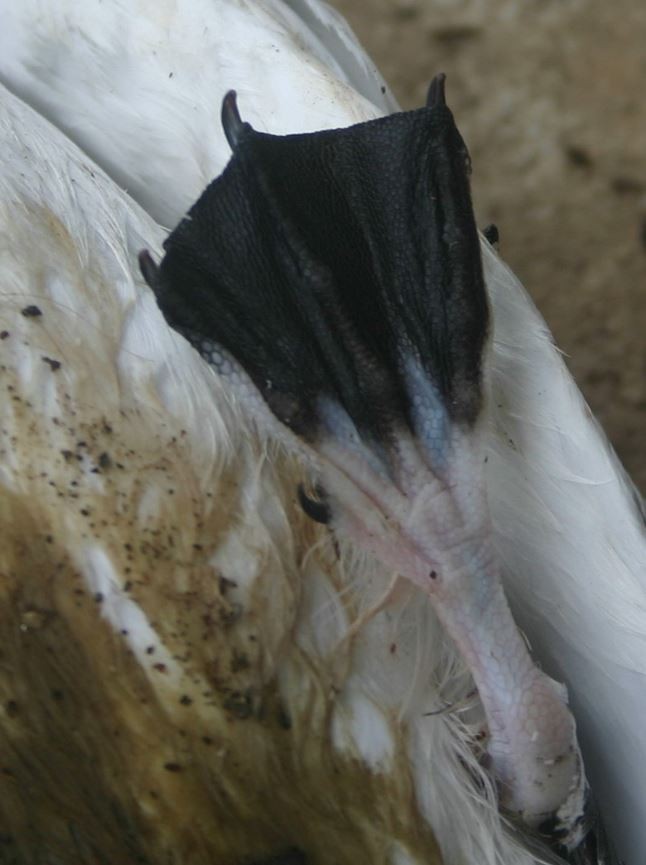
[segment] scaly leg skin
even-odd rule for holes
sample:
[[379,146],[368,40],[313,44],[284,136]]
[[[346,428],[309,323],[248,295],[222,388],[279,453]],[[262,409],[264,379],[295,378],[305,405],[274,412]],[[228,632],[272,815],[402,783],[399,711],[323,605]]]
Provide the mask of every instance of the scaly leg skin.
[[[330,465],[323,469],[323,487],[338,491],[339,501],[330,500],[333,526],[389,563],[428,594],[439,617],[471,671],[487,716],[491,765],[499,784],[501,803],[533,828],[554,817],[558,836],[564,846],[574,848],[580,841],[581,830],[577,819],[584,810],[585,780],[572,716],[567,706],[566,689],[537,669],[514,622],[504,594],[493,550],[481,470],[482,459],[477,432],[453,435],[443,480],[434,475],[424,454],[404,432],[393,450],[406,457],[390,467],[395,483],[389,486],[358,454],[349,454],[333,440],[319,444],[318,450],[326,455]],[[375,527],[378,512],[386,526]]]
[[343,129],[282,137],[260,134],[240,118],[233,93],[223,103],[222,120],[234,154],[223,174],[212,183],[165,242],[166,255],[158,269],[145,253],[141,268],[165,316],[224,377],[238,364],[259,399],[238,392],[260,424],[297,438],[319,467],[318,502],[299,492],[304,511],[367,550],[429,595],[442,623],[471,670],[486,713],[489,730],[489,752],[502,803],[532,827],[553,820],[561,843],[573,849],[581,834],[585,779],[565,691],[536,668],[512,619],[503,591],[493,551],[482,473],[482,360],[488,332],[488,306],[469,188],[469,157],[444,98],[444,76],[435,78],[425,108]]

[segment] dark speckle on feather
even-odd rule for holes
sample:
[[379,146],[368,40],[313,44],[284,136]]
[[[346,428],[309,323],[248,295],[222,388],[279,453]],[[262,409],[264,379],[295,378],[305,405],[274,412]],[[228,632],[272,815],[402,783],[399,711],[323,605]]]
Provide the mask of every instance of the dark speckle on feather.
[[42,312],[38,306],[34,305],[29,305],[21,310],[22,315],[27,318],[32,318],[42,316]]
[[242,692],[234,691],[227,695],[223,702],[223,707],[232,715],[239,720],[245,720],[251,717],[253,710],[253,700],[250,691]]
[[110,456],[107,452],[102,452],[99,456],[98,460],[98,464],[101,469],[105,470],[111,467],[112,463]]
[[49,365],[52,371],[55,372],[60,369],[61,365],[60,361],[50,358],[46,356],[42,356],[42,361]]

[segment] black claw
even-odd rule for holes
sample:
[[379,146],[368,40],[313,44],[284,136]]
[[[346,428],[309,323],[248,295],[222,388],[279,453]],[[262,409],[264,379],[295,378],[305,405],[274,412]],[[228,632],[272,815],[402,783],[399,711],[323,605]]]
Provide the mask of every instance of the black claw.
[[234,151],[238,145],[244,132],[252,129],[251,125],[241,120],[237,105],[237,96],[236,91],[230,89],[225,96],[222,103],[221,116],[222,127],[230,147]]
[[486,240],[493,246],[499,242],[499,231],[497,226],[492,223],[485,227],[482,232]]
[[331,510],[325,499],[325,494],[321,487],[316,487],[316,495],[320,498],[317,500],[309,497],[305,492],[303,485],[299,484],[297,489],[299,502],[305,514],[316,522],[326,525],[330,522],[332,517]]
[[428,91],[426,103],[428,107],[433,108],[446,105],[445,92],[445,87],[446,75],[443,73],[438,73],[432,80]]
[[154,261],[148,250],[143,250],[139,253],[138,260],[141,273],[148,286],[154,289],[157,283],[158,267]]

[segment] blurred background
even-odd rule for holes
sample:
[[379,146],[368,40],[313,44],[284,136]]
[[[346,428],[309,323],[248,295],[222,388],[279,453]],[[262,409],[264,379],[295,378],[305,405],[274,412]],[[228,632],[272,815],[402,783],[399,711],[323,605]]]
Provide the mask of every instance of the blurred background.
[[400,0],[330,0],[349,21],[405,109],[422,106],[430,79],[438,70],[448,73],[447,98],[473,158],[473,200],[480,228],[493,221],[500,228],[500,252],[525,285],[545,317],[576,380],[637,485],[646,491],[646,4],[641,0]]

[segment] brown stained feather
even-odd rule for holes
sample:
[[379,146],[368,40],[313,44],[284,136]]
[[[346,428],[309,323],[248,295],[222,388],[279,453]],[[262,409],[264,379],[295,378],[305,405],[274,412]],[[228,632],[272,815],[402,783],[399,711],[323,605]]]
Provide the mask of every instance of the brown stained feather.
[[[296,504],[296,467],[285,459],[263,469],[285,493],[282,501],[297,540],[294,549],[270,549],[248,604],[239,603],[236,583],[223,572],[218,576],[208,562],[231,531],[239,531],[244,543],[254,548],[253,520],[237,484],[246,469],[236,458],[209,481],[191,469],[191,448],[178,424],[166,422],[152,429],[135,408],[121,409],[118,390],[108,388],[101,406],[90,407],[91,374],[56,419],[43,416],[22,393],[19,381],[5,370],[3,385],[13,387],[11,436],[3,442],[26,469],[20,493],[4,492],[0,509],[2,600],[0,607],[0,754],[0,825],[11,828],[2,838],[2,853],[20,865],[53,857],[59,865],[169,863],[200,865],[234,865],[270,859],[291,847],[304,851],[308,865],[387,862],[385,838],[399,839],[424,862],[440,862],[434,837],[417,812],[401,736],[396,770],[389,775],[374,774],[358,760],[336,753],[330,744],[330,711],[336,693],[327,671],[313,666],[292,640],[298,597],[298,563],[318,533]],[[153,643],[139,661],[133,654],[125,634],[116,633],[104,618],[105,597],[89,592],[72,559],[72,552],[99,537],[130,595],[142,609],[182,671],[174,684]],[[278,656],[300,684],[294,696],[299,712],[280,700],[274,675]],[[154,484],[167,491],[156,518],[137,517],[146,490]],[[89,490],[86,466],[100,468],[103,494]],[[67,354],[67,374],[85,376],[82,359]],[[267,619],[266,586],[283,620]],[[251,438],[245,458],[263,459]],[[336,562],[326,552],[319,564],[331,570]],[[44,318],[57,315],[44,306]]]

